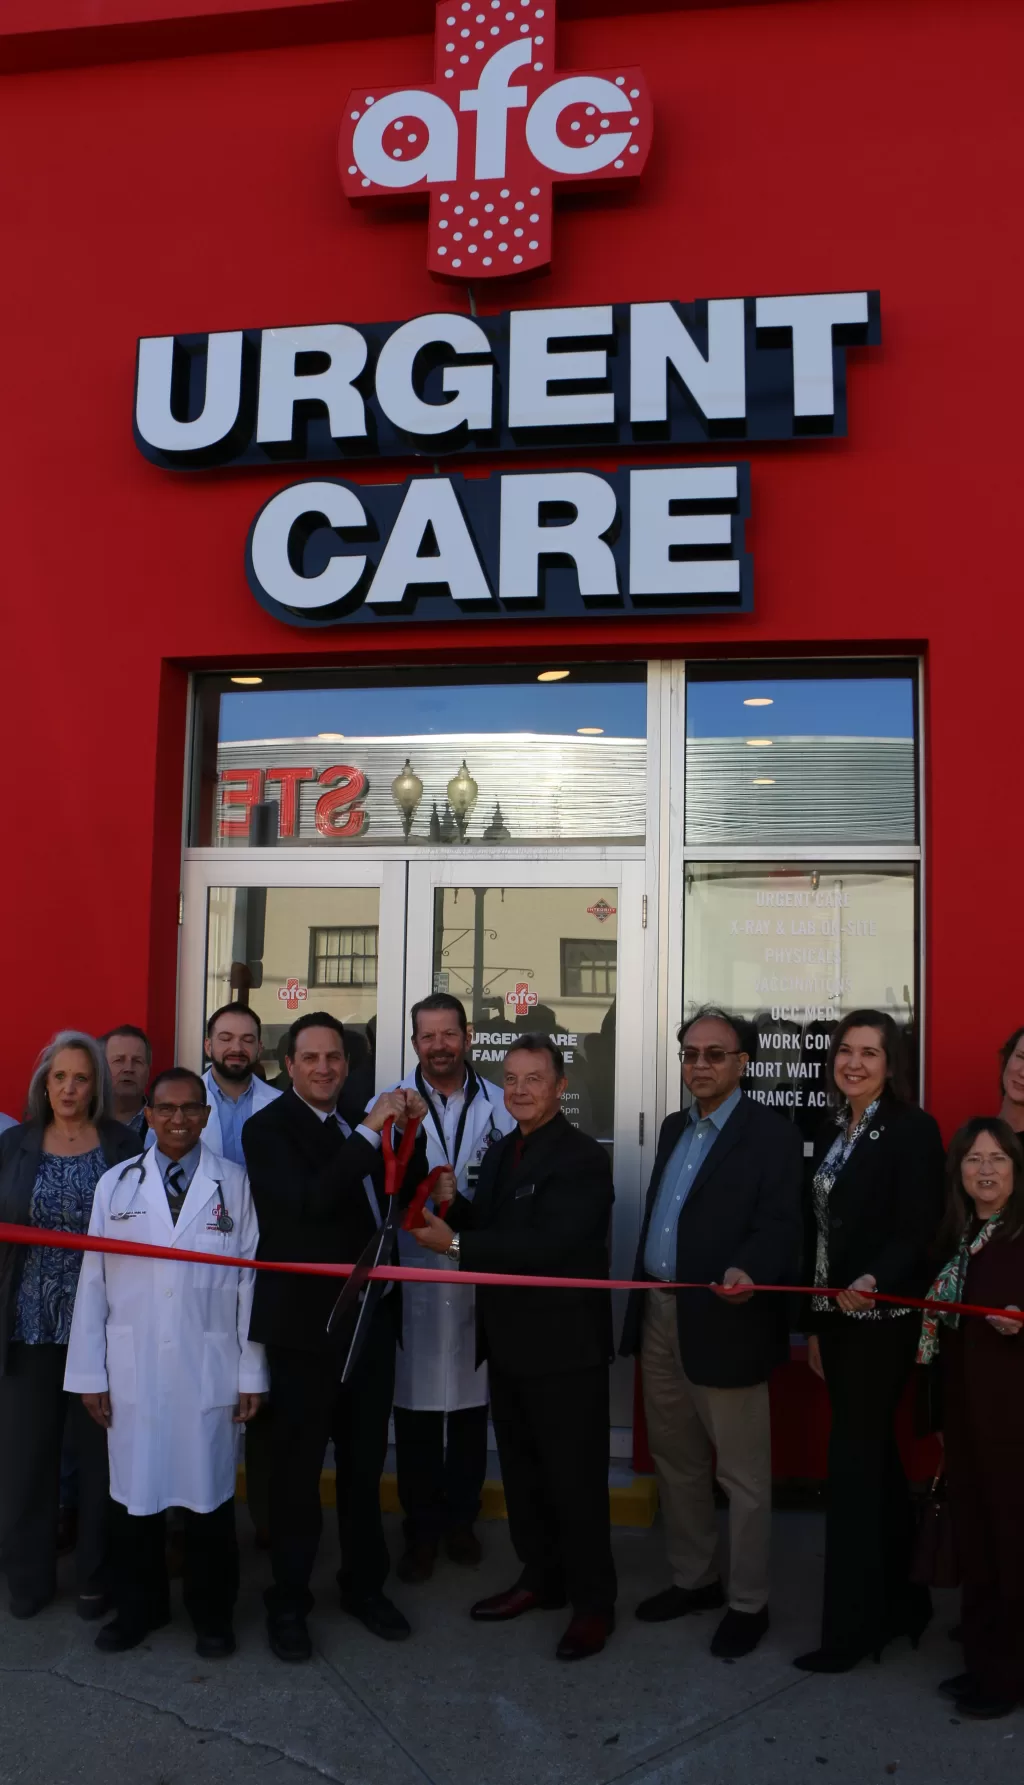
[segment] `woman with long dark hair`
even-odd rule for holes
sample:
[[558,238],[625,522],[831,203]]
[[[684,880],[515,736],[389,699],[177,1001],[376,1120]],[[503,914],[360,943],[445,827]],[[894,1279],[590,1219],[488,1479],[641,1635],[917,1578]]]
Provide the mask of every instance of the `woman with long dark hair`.
[[1000,1110],[1000,1118],[1017,1134],[1024,1133],[1024,1027],[1019,1027],[1007,1039],[1000,1050],[1002,1103]]
[[931,1614],[929,1594],[908,1581],[913,1539],[912,1509],[895,1433],[896,1412],[914,1365],[919,1321],[913,1310],[871,1301],[872,1292],[920,1297],[930,1277],[929,1252],[942,1214],[943,1148],[936,1122],[909,1101],[900,1031],[889,1014],[865,1008],[848,1014],[835,1029],[828,1058],[827,1083],[837,1109],[815,1141],[807,1223],[809,1241],[808,1282],[819,1288],[843,1286],[839,1297],[810,1296],[809,1363],[825,1381],[831,1406],[824,1598],[820,1647],[796,1658],[795,1665],[808,1672],[844,1672],[904,1633],[916,1644]]
[[[66,1418],[74,1432],[80,1496],[76,1559],[80,1614],[91,1619],[105,1610],[108,1485],[105,1435],[87,1416],[78,1397],[65,1396],[63,1385],[68,1341],[82,1254],[55,1247],[0,1245],[0,1562],[7,1574],[12,1615],[23,1619],[37,1614],[55,1593],[61,1443]],[[58,1034],[40,1056],[28,1092],[25,1121],[0,1135],[0,1221],[80,1234],[88,1230],[96,1184],[106,1169],[139,1153],[139,1137],[109,1118],[110,1081],[104,1053],[92,1036],[68,1030]]]
[[943,1682],[939,1689],[963,1715],[987,1719],[1006,1715],[1024,1701],[1024,1316],[1012,1319],[1012,1311],[1024,1308],[1024,1149],[1017,1134],[1003,1119],[978,1117],[957,1132],[949,1151],[947,1205],[938,1251],[946,1261],[927,1295],[932,1299],[1008,1309],[1006,1315],[961,1318],[955,1313],[925,1316],[919,1354],[922,1364],[941,1354],[943,1422],[950,1508],[963,1588],[962,1625],[966,1671]]

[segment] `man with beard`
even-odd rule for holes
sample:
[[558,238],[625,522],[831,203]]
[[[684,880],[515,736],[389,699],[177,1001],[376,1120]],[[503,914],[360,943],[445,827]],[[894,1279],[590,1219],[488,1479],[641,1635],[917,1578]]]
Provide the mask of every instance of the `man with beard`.
[[[399,1578],[410,1583],[429,1579],[442,1539],[450,1560],[473,1567],[482,1557],[474,1529],[486,1470],[488,1385],[486,1365],[477,1366],[474,1291],[424,1283],[403,1285],[403,1344],[397,1355],[394,1415],[398,1491],[405,1518],[406,1550],[396,1565]],[[515,1126],[499,1088],[478,1076],[468,1062],[471,1044],[466,1012],[458,998],[437,992],[412,1006],[412,1046],[418,1060],[415,1069],[393,1089],[416,1091],[428,1107],[424,1123],[429,1167],[451,1166],[460,1196],[471,1202],[484,1153]],[[422,1250],[405,1231],[399,1239],[400,1263],[417,1267],[448,1262]]]
[[215,1011],[207,1023],[205,1053],[211,1064],[203,1076],[210,1103],[210,1114],[204,1139],[210,1149],[236,1164],[245,1164],[241,1141],[242,1128],[250,1117],[280,1095],[280,1091],[256,1076],[252,1070],[259,1059],[261,1047],[261,1024],[259,1015],[235,1001]]
[[[211,1151],[244,1168],[246,1163],[242,1147],[242,1129],[251,1116],[279,1097],[281,1092],[256,1076],[253,1070],[261,1052],[261,1023],[258,1015],[236,1001],[216,1010],[207,1023],[205,1053],[211,1064],[203,1076],[209,1100],[209,1116],[203,1139]],[[270,1409],[265,1396],[258,1412],[245,1426],[245,1466],[247,1507],[254,1524],[257,1548],[269,1548]]]
[[112,1085],[112,1115],[139,1138],[140,1146],[149,1141],[146,1117],[146,1090],[150,1075],[152,1059],[151,1045],[144,1031],[133,1024],[120,1025],[99,1038],[104,1047]]

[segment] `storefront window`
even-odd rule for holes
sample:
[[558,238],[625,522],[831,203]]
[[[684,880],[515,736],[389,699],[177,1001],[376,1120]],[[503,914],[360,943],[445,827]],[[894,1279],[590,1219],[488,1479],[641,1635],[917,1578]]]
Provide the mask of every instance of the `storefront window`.
[[198,686],[191,831],[193,844],[234,848],[301,845],[315,848],[472,843],[508,847],[531,843],[644,842],[646,789],[646,667],[556,666],[549,670],[419,672],[205,678]]
[[756,1022],[759,1054],[748,1070],[746,1087],[756,1099],[791,1116],[809,1137],[819,1125],[827,1108],[824,1063],[836,1021],[854,1008],[869,1007],[889,1012],[905,1034],[907,1066],[915,1077],[917,993],[917,899],[915,867],[905,866],[703,863],[690,862],[686,869],[684,920],[684,1010],[687,1015],[710,1002]]
[[914,665],[885,663],[836,667],[765,664],[691,666],[687,674],[686,844],[728,844],[841,846],[911,843],[917,840]]

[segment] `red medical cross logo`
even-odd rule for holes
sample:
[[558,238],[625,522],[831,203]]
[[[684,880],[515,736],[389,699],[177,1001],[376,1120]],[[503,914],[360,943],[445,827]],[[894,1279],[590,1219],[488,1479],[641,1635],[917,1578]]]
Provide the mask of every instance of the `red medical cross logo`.
[[297,978],[288,978],[284,986],[280,988],[277,995],[289,1011],[297,1011],[301,1002],[305,1002],[308,996],[307,986],[301,984]]
[[506,993],[505,1003],[513,1009],[516,1018],[524,1018],[528,1016],[531,1009],[539,1001],[537,992],[532,991],[526,982],[516,983],[515,989]]
[[430,89],[355,89],[346,103],[338,147],[342,188],[352,200],[373,200],[425,194],[429,197],[428,266],[436,276],[472,280],[522,274],[547,266],[550,259],[553,186],[582,185],[634,178],[642,172],[651,143],[652,107],[641,72],[633,66],[583,73],[555,74],[556,0],[441,0],[436,9],[435,83]]

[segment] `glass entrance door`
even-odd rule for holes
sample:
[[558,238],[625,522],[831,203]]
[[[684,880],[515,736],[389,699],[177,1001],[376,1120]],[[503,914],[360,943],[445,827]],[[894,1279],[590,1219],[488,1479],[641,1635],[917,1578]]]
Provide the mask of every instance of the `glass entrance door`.
[[[481,1075],[501,1084],[505,1056],[517,1033],[536,1030],[553,1036],[567,1058],[566,1116],[608,1150],[617,1188],[611,1238],[613,1275],[630,1275],[640,1220],[644,1004],[644,863],[593,849],[583,859],[499,860],[467,850],[411,859],[352,858],[313,861],[295,851],[261,854],[193,851],[186,862],[179,1009],[179,1058],[199,1067],[206,1021],[218,1006],[239,997],[259,1015],[263,1028],[262,1069],[270,1083],[284,1078],[283,1042],[292,1021],[305,1010],[325,1009],[341,1019],[352,1042],[350,1069],[367,1095],[399,1079],[414,1065],[409,1021],[412,1004],[432,991],[446,990],[463,1000],[472,1027],[472,1061]],[[628,1428],[632,1415],[632,1371],[621,1365],[613,1379],[613,1423]]]

